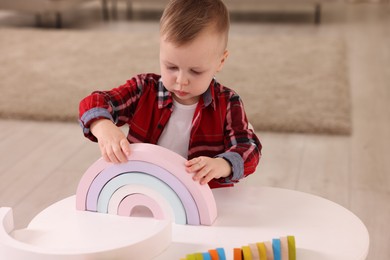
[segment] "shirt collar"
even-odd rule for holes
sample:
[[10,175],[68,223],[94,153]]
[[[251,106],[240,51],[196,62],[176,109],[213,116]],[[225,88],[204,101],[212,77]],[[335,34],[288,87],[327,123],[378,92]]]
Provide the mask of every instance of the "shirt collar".
[[165,88],[161,79],[161,77],[158,82],[158,108],[161,109],[165,107],[172,107],[173,102],[172,98],[172,94]]
[[215,78],[213,78],[210,84],[208,89],[207,89],[205,93],[204,92],[202,96],[203,102],[203,107],[206,107],[210,105],[212,106],[214,110],[216,109],[215,104],[215,97],[214,90],[217,84],[217,82]]

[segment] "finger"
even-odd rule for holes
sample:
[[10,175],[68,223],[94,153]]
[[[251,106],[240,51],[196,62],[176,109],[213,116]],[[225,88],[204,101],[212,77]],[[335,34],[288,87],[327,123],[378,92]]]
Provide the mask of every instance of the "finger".
[[197,181],[200,180],[209,174],[210,170],[210,169],[205,166],[206,167],[201,168],[193,177],[193,179]]
[[111,161],[106,152],[101,152],[102,158],[103,156],[104,161],[108,162],[112,162]]
[[121,147],[124,153],[127,157],[130,156],[131,153],[130,144],[127,139],[122,139],[120,142]]
[[[120,149],[119,145],[115,145],[108,143],[102,142],[100,142],[98,143],[101,151],[101,154],[104,160],[108,162],[115,163],[119,163],[120,161],[119,156],[120,156],[119,152],[122,153],[122,152]],[[124,154],[123,157],[125,157]]]
[[204,178],[200,180],[200,184],[202,185],[206,184],[211,181],[211,180],[215,178],[215,176],[211,171],[209,174],[204,177]]
[[111,146],[107,146],[106,149],[106,153],[108,157],[110,162],[115,163],[119,163],[119,159],[117,157],[115,150],[116,150],[118,149]]
[[207,164],[207,161],[203,159],[201,158],[203,157],[199,157],[198,160],[190,167],[194,170],[192,171],[199,171],[204,168]]
[[116,159],[115,163],[122,163],[127,162],[127,157],[124,153],[120,145],[115,145],[112,147],[113,151],[113,155]]
[[199,162],[199,158],[196,158],[186,162],[185,164],[187,172],[191,173],[195,172],[200,169],[198,162]]
[[100,143],[99,144],[98,142],[101,153],[101,155],[106,162],[111,162],[111,161],[107,153],[106,149],[104,145]]
[[197,158],[194,158],[190,160],[186,161],[185,165],[188,167],[190,167],[195,164],[199,162],[200,162],[201,158],[200,160],[200,157],[195,157]]
[[186,168],[189,173],[197,172],[202,169],[201,165],[198,163],[192,165],[191,166]]

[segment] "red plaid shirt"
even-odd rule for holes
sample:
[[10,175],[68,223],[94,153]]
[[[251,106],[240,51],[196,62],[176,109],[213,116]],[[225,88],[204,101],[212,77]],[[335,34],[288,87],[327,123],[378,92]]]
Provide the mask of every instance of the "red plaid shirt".
[[[241,99],[235,92],[219,84],[216,80],[212,80],[208,89],[199,100],[192,122],[192,126],[189,143],[188,160],[200,156],[221,157],[227,160],[232,165],[232,174],[228,177],[210,181],[209,185],[213,188],[218,187],[231,186],[242,178],[254,172],[260,159],[262,146],[253,131],[248,128],[248,123]],[[96,91],[82,100],[79,108],[80,122],[85,136],[93,141],[97,141],[90,131],[89,126],[96,120],[104,118],[110,119],[118,126],[129,124],[128,140],[132,143],[140,142],[157,144],[160,136],[171,115],[173,108],[172,94],[163,86],[160,75],[152,74],[141,74],[129,80],[123,85],[109,91]]]

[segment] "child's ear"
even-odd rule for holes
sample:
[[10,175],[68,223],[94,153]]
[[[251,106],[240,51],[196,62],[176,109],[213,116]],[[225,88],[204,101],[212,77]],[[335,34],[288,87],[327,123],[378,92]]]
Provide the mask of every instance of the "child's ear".
[[223,67],[225,62],[229,55],[229,51],[226,49],[223,54],[220,61],[219,65],[217,69],[217,72],[220,72],[221,71]]

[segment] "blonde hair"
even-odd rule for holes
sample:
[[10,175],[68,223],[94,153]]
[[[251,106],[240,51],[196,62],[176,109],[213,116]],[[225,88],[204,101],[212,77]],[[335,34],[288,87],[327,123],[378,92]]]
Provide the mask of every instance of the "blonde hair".
[[196,38],[200,33],[206,29],[210,28],[214,29],[216,33],[220,33],[223,37],[226,48],[230,24],[229,13],[224,3],[220,0],[171,0],[166,7],[160,20],[160,35],[165,37],[165,40],[173,43],[178,46],[180,46],[190,42]]

